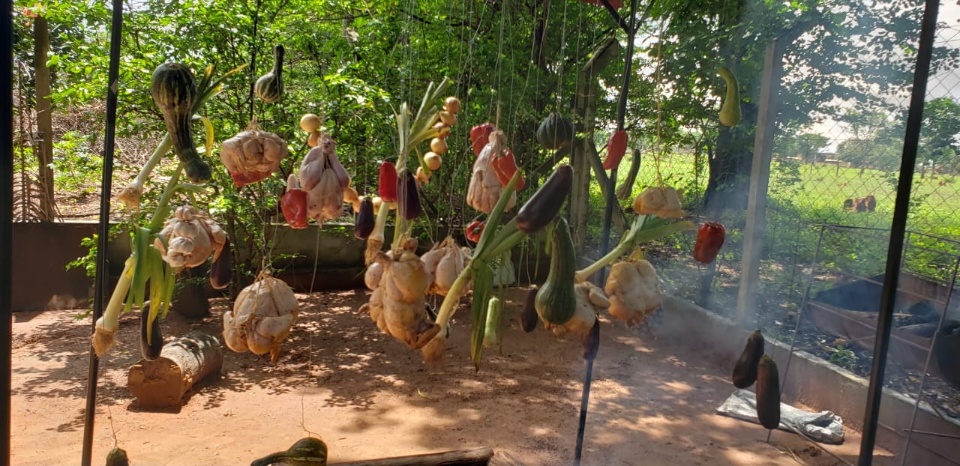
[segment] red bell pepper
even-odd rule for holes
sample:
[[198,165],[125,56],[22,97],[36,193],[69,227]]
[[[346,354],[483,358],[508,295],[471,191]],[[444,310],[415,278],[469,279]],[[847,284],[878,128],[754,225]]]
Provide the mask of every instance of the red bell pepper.
[[281,198],[281,209],[286,222],[294,229],[304,229],[308,227],[307,208],[307,192],[301,189],[295,188],[286,191]]
[[697,235],[693,253],[694,259],[701,263],[708,264],[715,260],[725,240],[725,229],[723,225],[717,222],[705,222],[700,227]]
[[482,150],[487,144],[489,141],[489,135],[494,132],[495,128],[489,121],[470,128],[470,138],[472,142],[472,148],[475,156],[478,156]]
[[475,220],[466,226],[465,231],[465,236],[470,242],[477,243],[479,242],[485,227],[485,223],[479,220]]
[[[518,169],[514,155],[510,149],[503,149],[500,155],[494,158],[492,165],[501,185],[505,187]],[[521,174],[516,187],[516,191],[522,190],[525,186],[525,182]]]
[[379,194],[383,202],[397,202],[397,189],[398,177],[396,168],[392,162],[385,162],[380,165],[379,180]]
[[603,168],[606,170],[617,168],[625,154],[628,138],[626,131],[618,130],[613,133],[610,138],[607,147],[607,154],[605,159],[603,162]]

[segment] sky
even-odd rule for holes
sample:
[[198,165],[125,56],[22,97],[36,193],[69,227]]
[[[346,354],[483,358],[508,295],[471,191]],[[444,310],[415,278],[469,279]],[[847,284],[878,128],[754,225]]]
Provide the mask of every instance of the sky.
[[[946,0],[941,2],[938,14],[939,23],[945,23],[950,28],[939,28],[937,32],[936,45],[945,45],[960,48],[960,6],[954,0]],[[940,97],[949,96],[960,101],[960,68],[939,73],[930,77],[927,89],[928,100]],[[810,131],[830,138],[829,150],[835,150],[838,143],[850,136],[844,124],[829,119],[812,127]],[[908,101],[902,104],[907,105]]]

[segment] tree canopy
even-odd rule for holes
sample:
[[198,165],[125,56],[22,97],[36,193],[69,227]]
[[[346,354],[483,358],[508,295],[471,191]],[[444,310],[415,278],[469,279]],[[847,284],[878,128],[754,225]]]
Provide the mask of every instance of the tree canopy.
[[[143,0],[124,12],[119,125],[120,137],[152,137],[163,129],[148,92],[149,73],[160,63],[179,60],[197,70],[214,63],[221,71],[247,65],[245,70],[226,79],[224,93],[206,106],[220,141],[247,127],[253,116],[264,127],[290,140],[295,155],[283,169],[288,173],[303,154],[305,136],[295,130],[301,113],[321,114],[362,190],[371,188],[378,161],[396,156],[393,114],[400,102],[418,99],[428,83],[448,77],[456,81],[454,92],[465,102],[462,117],[451,139],[450,165],[427,190],[428,201],[445,214],[461,211],[462,201],[454,187],[466,185],[471,158],[466,142],[470,126],[494,119],[506,133],[521,165],[530,171],[549,166],[552,154],[538,148],[534,138],[535,125],[553,109],[569,114],[582,67],[602,42],[612,36],[624,44],[627,36],[603,7],[575,0],[439,0],[367,2],[284,0]],[[632,144],[654,147],[654,154],[679,146],[694,146],[710,154],[710,192],[731,194],[712,198],[718,207],[736,206],[734,199],[743,197],[753,143],[764,47],[774,38],[785,44],[783,85],[777,128],[795,136],[805,155],[816,141],[802,138],[803,128],[854,105],[859,109],[891,112],[910,89],[922,4],[919,0],[803,0],[784,2],[769,0],[639,0],[637,46],[626,120]],[[17,0],[17,60],[30,63],[30,15],[44,15],[50,24],[55,113],[101,101],[106,85],[108,2],[40,2]],[[933,158],[956,151],[958,105],[949,100],[931,102],[927,139]],[[597,77],[596,137],[601,147],[614,122],[623,55]],[[288,91],[279,105],[264,107],[252,98],[251,83],[269,68],[274,44],[286,45],[285,83]],[[726,64],[739,78],[744,120],[734,128],[719,127],[716,116],[724,86],[715,69]],[[957,67],[959,51],[940,47],[935,53],[935,69]],[[629,15],[628,4],[619,13]]]

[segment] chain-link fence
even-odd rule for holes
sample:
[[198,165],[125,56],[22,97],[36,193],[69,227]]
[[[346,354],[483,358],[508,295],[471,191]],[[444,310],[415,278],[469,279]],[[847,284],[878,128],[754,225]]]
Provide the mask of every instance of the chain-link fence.
[[[870,376],[873,342],[898,181],[909,94],[885,98],[878,106],[841,105],[812,125],[797,129],[778,124],[774,143],[763,235],[756,308],[745,311],[767,337],[779,340],[865,378]],[[941,55],[929,80],[917,163],[915,167],[900,284],[885,386],[931,406],[935,417],[960,419],[960,368],[947,355],[960,354],[960,311],[953,293],[960,250],[960,85],[960,69],[950,53]],[[745,212],[734,210],[708,214],[694,210],[704,220],[719,220],[727,226],[727,242],[717,262],[707,269],[691,259],[694,235],[687,235],[652,255],[667,292],[701,304],[720,315],[735,317],[741,274]],[[638,179],[638,186],[655,185],[659,176],[664,183],[685,189],[687,202],[697,206],[707,187],[706,150],[688,148],[657,157],[649,150]],[[955,23],[940,26],[935,45],[945,50],[960,50],[960,30]],[[904,451],[917,441],[912,427],[891,432],[903,438]],[[946,464],[958,464],[955,459],[945,458]],[[936,355],[934,340],[941,344]]]

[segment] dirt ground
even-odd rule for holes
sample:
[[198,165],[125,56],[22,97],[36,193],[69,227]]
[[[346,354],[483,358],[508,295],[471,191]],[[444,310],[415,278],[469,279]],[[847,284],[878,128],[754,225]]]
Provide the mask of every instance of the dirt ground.
[[[129,453],[133,465],[237,465],[284,448],[311,432],[327,441],[332,463],[485,446],[506,452],[528,465],[572,464],[584,370],[578,341],[559,341],[541,328],[528,335],[519,330],[519,307],[526,291],[513,288],[507,292],[506,327],[501,351],[487,349],[480,372],[475,372],[468,355],[468,310],[462,305],[448,341],[444,372],[426,371],[419,353],[378,332],[370,318],[356,311],[369,295],[363,290],[299,296],[302,314],[276,365],[249,353],[237,354],[226,349],[222,377],[206,381],[189,393],[180,412],[148,412],[138,409],[126,385],[128,367],[139,359],[137,314],[123,316],[117,345],[101,362],[93,455],[95,464],[101,463],[115,442]],[[778,430],[766,444],[767,431],[760,426],[717,415],[714,411],[735,389],[728,380],[730,368],[711,363],[708,355],[692,354],[681,342],[656,339],[656,330],[633,331],[604,319],[601,346],[594,368],[583,455],[584,465],[832,465],[840,462],[793,435]],[[70,465],[80,463],[90,332],[89,320],[76,320],[77,311],[46,311],[14,315],[12,465]],[[207,319],[188,322],[173,313],[163,324],[167,341],[194,328],[219,336],[225,302],[218,302]],[[829,449],[849,461],[855,461],[860,437],[848,428],[846,444]],[[879,464],[890,455],[881,452]]]

